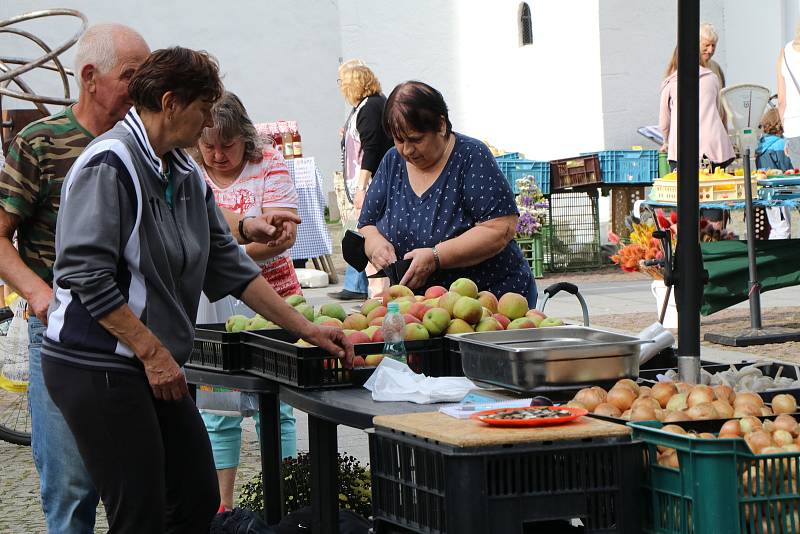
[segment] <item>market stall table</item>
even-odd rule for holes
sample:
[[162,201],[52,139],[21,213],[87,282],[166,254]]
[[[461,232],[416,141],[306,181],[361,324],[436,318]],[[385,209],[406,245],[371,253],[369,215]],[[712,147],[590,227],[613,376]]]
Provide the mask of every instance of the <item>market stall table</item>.
[[[282,493],[279,404],[278,399],[278,386],[274,382],[248,374],[196,369],[186,366],[184,372],[193,397],[196,397],[196,386],[203,385],[222,387],[259,394],[259,412],[261,419],[261,430],[259,442],[261,455],[262,481],[264,488],[264,517],[268,524],[278,523],[283,515],[282,506]],[[276,495],[280,497],[271,506],[267,497]]]
[[372,400],[371,392],[363,388],[354,388],[319,390],[306,390],[280,385],[280,400],[308,413],[309,444],[312,467],[312,505],[313,523],[312,532],[322,534],[338,534],[337,437],[337,424],[360,429],[372,428],[374,416],[404,414],[412,412],[430,412],[437,411],[441,404],[417,404],[406,402],[377,402]]

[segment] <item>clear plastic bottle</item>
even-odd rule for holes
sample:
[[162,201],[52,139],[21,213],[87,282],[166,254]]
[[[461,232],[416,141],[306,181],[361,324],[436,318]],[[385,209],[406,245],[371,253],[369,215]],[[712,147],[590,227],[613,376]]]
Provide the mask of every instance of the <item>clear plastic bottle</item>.
[[407,363],[407,357],[404,342],[405,319],[399,311],[399,305],[395,302],[389,302],[387,309],[387,313],[383,322],[382,328],[384,339],[384,347],[383,351],[385,356],[392,358],[403,363]]

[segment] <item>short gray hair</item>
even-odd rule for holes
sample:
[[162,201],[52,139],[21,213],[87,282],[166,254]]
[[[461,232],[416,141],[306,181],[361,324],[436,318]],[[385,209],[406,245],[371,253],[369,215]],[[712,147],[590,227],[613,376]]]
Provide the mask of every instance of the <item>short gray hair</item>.
[[121,31],[134,31],[126,26],[119,24],[108,23],[91,26],[84,32],[78,41],[74,63],[74,70],[76,79],[80,80],[80,74],[85,65],[92,65],[102,74],[109,72],[117,65],[117,55],[116,36]]
[[717,43],[719,38],[714,26],[710,23],[703,23],[700,27],[700,38],[705,39],[714,43]]

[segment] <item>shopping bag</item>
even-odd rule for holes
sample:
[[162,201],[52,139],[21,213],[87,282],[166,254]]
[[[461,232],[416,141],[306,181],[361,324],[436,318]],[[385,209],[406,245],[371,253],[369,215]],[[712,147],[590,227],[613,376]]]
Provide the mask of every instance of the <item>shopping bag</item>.
[[9,328],[5,336],[0,337],[0,377],[13,382],[27,382],[29,377],[28,360],[29,341],[28,326],[26,315],[26,302],[19,298],[13,305],[14,315]]
[[254,393],[242,392],[237,390],[213,386],[201,385],[197,387],[196,398],[196,405],[198,409],[217,415],[250,417],[256,414],[259,408],[259,402],[258,395]]

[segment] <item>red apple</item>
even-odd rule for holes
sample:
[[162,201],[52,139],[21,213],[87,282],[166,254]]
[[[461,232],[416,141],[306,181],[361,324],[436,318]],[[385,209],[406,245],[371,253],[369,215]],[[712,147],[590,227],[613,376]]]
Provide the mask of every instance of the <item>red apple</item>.
[[379,328],[372,334],[371,338],[371,342],[383,342],[385,341],[383,333],[383,330]]
[[498,300],[494,294],[488,291],[480,291],[477,297],[482,306],[489,309],[493,313],[497,313]]
[[505,316],[501,314],[497,313],[493,314],[493,318],[497,320],[504,329],[506,329],[510,323],[510,320]]
[[387,308],[384,306],[378,306],[370,311],[366,317],[369,324],[371,324],[374,319],[385,316],[387,312]]
[[425,314],[430,308],[430,307],[423,303],[419,302],[411,305],[408,313],[416,317],[417,319],[422,320]]
[[367,343],[372,342],[370,338],[366,333],[359,331],[355,331],[345,336],[355,345],[361,343]]
[[403,316],[406,324],[417,323],[417,324],[421,324],[421,320],[420,320],[415,316],[409,313],[404,313]]
[[447,289],[442,286],[431,286],[426,290],[424,295],[426,299],[430,299],[437,298],[447,293]]

